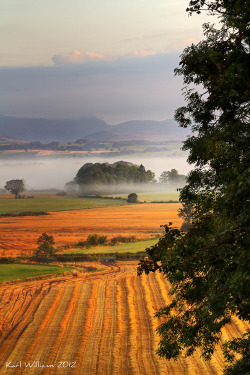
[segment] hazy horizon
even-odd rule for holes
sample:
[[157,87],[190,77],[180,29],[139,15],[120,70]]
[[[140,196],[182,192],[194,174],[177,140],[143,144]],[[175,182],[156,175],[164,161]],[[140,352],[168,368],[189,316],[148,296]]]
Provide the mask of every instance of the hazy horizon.
[[163,171],[168,171],[172,169],[177,169],[180,174],[187,174],[192,168],[186,161],[186,156],[180,157],[135,157],[127,155],[125,156],[111,157],[107,159],[100,157],[87,157],[75,158],[47,159],[37,160],[33,159],[28,161],[19,159],[14,161],[10,159],[0,160],[1,175],[0,180],[0,188],[4,187],[6,181],[13,179],[23,179],[27,189],[47,189],[54,188],[63,190],[65,183],[73,180],[81,166],[88,162],[95,163],[99,162],[102,163],[106,162],[113,163],[121,160],[131,162],[138,165],[143,164],[146,169],[152,170],[155,174],[157,180]]

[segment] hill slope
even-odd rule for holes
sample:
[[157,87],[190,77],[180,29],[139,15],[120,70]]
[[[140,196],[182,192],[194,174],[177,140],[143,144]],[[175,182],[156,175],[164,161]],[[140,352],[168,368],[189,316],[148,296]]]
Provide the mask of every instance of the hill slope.
[[90,140],[101,141],[138,140],[158,141],[167,140],[184,140],[189,132],[185,129],[179,128],[177,124],[174,120],[168,120],[159,122],[150,120],[142,121],[131,121],[116,125],[111,126],[104,121],[96,117],[86,118],[79,120],[56,120],[37,118],[22,118],[0,115],[0,137],[5,138],[13,138],[32,141],[50,142],[55,141],[74,141],[81,138],[86,138]]

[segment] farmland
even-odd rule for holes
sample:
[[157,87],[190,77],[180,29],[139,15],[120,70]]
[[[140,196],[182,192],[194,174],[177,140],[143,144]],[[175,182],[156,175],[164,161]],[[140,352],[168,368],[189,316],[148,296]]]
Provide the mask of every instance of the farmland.
[[52,211],[50,212],[59,211],[79,209],[88,209],[92,208],[112,206],[119,205],[123,205],[127,203],[126,200],[112,199],[90,198],[55,197],[37,197],[39,198],[25,199],[18,199],[0,198],[0,215],[11,212],[12,213],[18,213],[28,211]]
[[[0,317],[2,323],[0,327],[0,349],[1,353],[0,368],[1,374],[89,374],[149,375],[153,374],[198,375],[222,375],[223,363],[221,348],[219,346],[210,363],[202,361],[199,351],[189,358],[182,357],[175,361],[167,361],[158,357],[155,353],[158,341],[154,330],[161,321],[154,317],[155,311],[169,302],[169,285],[160,273],[136,277],[136,262],[121,262],[110,266],[99,265],[103,270],[96,273],[81,274],[76,279],[71,276],[60,276],[55,279],[41,280],[14,285],[0,286]],[[234,323],[223,330],[223,337],[228,338],[241,333],[248,327],[244,323],[234,319]]]
[[35,277],[39,275],[47,275],[60,274],[71,270],[70,269],[69,267],[59,267],[54,265],[22,264],[0,264],[0,282],[15,280],[19,279],[20,280],[25,279],[31,277]]
[[[175,361],[167,361],[157,356],[156,351],[159,339],[155,331],[156,327],[163,321],[154,316],[155,312],[170,301],[169,291],[170,286],[160,273],[136,276],[137,261],[123,261],[108,265],[95,261],[75,264],[81,273],[76,278],[70,274],[58,273],[70,270],[71,264],[61,267],[57,265],[1,264],[2,281],[20,279],[10,284],[0,283],[0,374],[72,374],[157,375],[221,375],[224,367],[221,347],[219,345],[210,363],[201,359],[199,351],[189,358],[182,357]],[[70,253],[135,252],[143,250],[156,242],[155,236],[163,232],[161,225],[171,221],[176,226],[181,226],[181,219],[176,215],[181,203],[147,203],[117,206],[109,206],[109,200],[103,200],[107,206],[72,210],[73,199],[69,202],[59,198],[51,198],[51,205],[57,212],[51,210],[47,216],[1,217],[0,256],[30,255],[35,249],[37,239],[44,231],[54,236],[56,246],[63,251]],[[95,233],[111,238],[117,235],[136,236],[137,242],[87,249],[76,249],[76,243]],[[247,325],[235,319],[232,325],[226,327],[223,332],[224,340],[239,335],[247,329]],[[21,279],[42,274],[37,280],[19,280]],[[18,205],[23,200],[5,199]],[[31,201],[33,211],[35,199],[25,199],[25,203]],[[64,210],[54,206],[60,202]],[[56,277],[46,277],[52,273],[57,273]],[[41,211],[42,200],[36,208]],[[68,210],[64,207],[69,203]],[[87,272],[91,270],[99,272]]]
[[73,246],[82,239],[86,239],[88,235],[96,233],[110,237],[119,234],[126,236],[134,235],[139,239],[151,239],[164,230],[160,226],[171,221],[175,226],[181,226],[181,220],[177,215],[177,210],[182,205],[178,203],[166,204],[156,204],[147,203],[141,204],[95,208],[87,210],[77,210],[53,212],[45,216],[33,216],[4,218],[0,218],[1,229],[0,250],[0,256],[10,256],[29,255],[35,250],[38,237],[44,232],[54,236],[55,240],[56,246],[61,247],[66,245]]
[[64,252],[64,254],[90,254],[99,253],[97,254],[106,253],[104,254],[113,253],[135,253],[145,251],[145,249],[156,244],[158,240],[156,239],[153,239],[149,240],[142,240],[134,242],[120,244],[115,246],[108,246],[80,249],[76,249]]

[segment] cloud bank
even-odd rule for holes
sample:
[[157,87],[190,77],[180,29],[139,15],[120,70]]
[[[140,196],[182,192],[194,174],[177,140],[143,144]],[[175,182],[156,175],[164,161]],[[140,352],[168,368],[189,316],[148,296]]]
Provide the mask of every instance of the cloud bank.
[[[87,51],[83,52],[75,49],[75,51],[67,53],[58,54],[52,57],[53,64],[61,66],[64,65],[83,64],[87,62],[100,61],[115,61],[121,59],[141,58],[148,56],[153,56],[160,53],[159,51],[147,50],[143,50],[135,51],[129,54],[120,55],[114,56],[106,56],[102,54]],[[160,51],[161,53],[165,53],[165,51]]]
[[73,51],[75,52],[53,56],[54,66],[46,67],[6,68],[0,69],[0,78],[1,82],[0,91],[0,114],[10,115],[34,116],[52,118],[80,118],[84,116],[97,116],[105,120],[109,123],[115,123],[135,119],[145,119],[162,120],[173,117],[175,109],[184,103],[181,95],[182,81],[179,77],[174,77],[174,68],[178,66],[179,54],[175,53],[157,53],[153,51],[141,51],[128,56],[109,57],[90,52]]

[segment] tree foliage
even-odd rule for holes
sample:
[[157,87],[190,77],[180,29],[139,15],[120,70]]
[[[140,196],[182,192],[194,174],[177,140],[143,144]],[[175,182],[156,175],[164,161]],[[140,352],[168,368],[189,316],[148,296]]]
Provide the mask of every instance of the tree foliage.
[[163,171],[160,176],[159,179],[159,181],[160,183],[169,185],[170,187],[174,186],[178,186],[178,188],[180,188],[184,186],[186,181],[186,176],[181,174],[175,169],[171,169],[171,171]]
[[135,193],[131,193],[128,195],[127,202],[130,203],[136,203],[138,200],[138,195]]
[[186,232],[187,231],[191,228],[192,224],[193,207],[191,203],[183,203],[182,206],[182,208],[178,209],[178,216],[183,219],[183,223],[180,230]]
[[42,235],[38,238],[37,242],[38,246],[35,252],[35,256],[41,258],[47,258],[56,254],[56,250],[54,246],[55,242],[54,241],[54,237],[51,235],[47,235],[46,233],[42,233]]
[[[181,57],[180,66],[175,73],[183,76],[186,85],[185,94],[187,105],[178,109],[175,118],[182,127],[190,126],[194,134],[185,141],[183,149],[189,151],[188,161],[194,164],[194,168],[188,176],[186,186],[181,190],[180,197],[183,204],[191,204],[193,208],[192,225],[186,234],[169,225],[165,226],[165,234],[154,247],[147,250],[150,257],[150,261],[141,261],[138,273],[161,270],[172,285],[173,301],[156,314],[167,319],[158,329],[161,336],[159,355],[176,359],[180,354],[191,355],[197,348],[201,348],[203,357],[209,360],[221,336],[221,328],[232,320],[234,314],[240,319],[249,322],[250,305],[249,296],[250,279],[249,270],[250,261],[249,256],[249,167],[250,163],[249,140],[249,128],[250,62],[249,58],[250,36],[250,1],[190,1],[189,13],[200,12],[205,9],[211,13],[220,15],[221,26],[218,30],[208,24],[204,25],[205,40],[185,49]],[[234,338],[224,344],[225,359],[229,361],[224,374],[249,374],[250,362],[250,343],[248,330],[242,337]]]
[[154,181],[154,173],[149,170],[146,171],[143,165],[138,166],[134,164],[127,162],[122,161],[111,164],[107,163],[88,163],[83,165],[79,170],[75,178],[75,182],[80,185],[107,185],[126,184],[130,184],[132,183],[137,184],[146,183]]
[[15,195],[15,198],[18,198],[21,192],[25,190],[25,188],[24,181],[19,179],[14,179],[16,180],[11,180],[7,181],[4,187],[6,190],[10,192],[10,193]]

